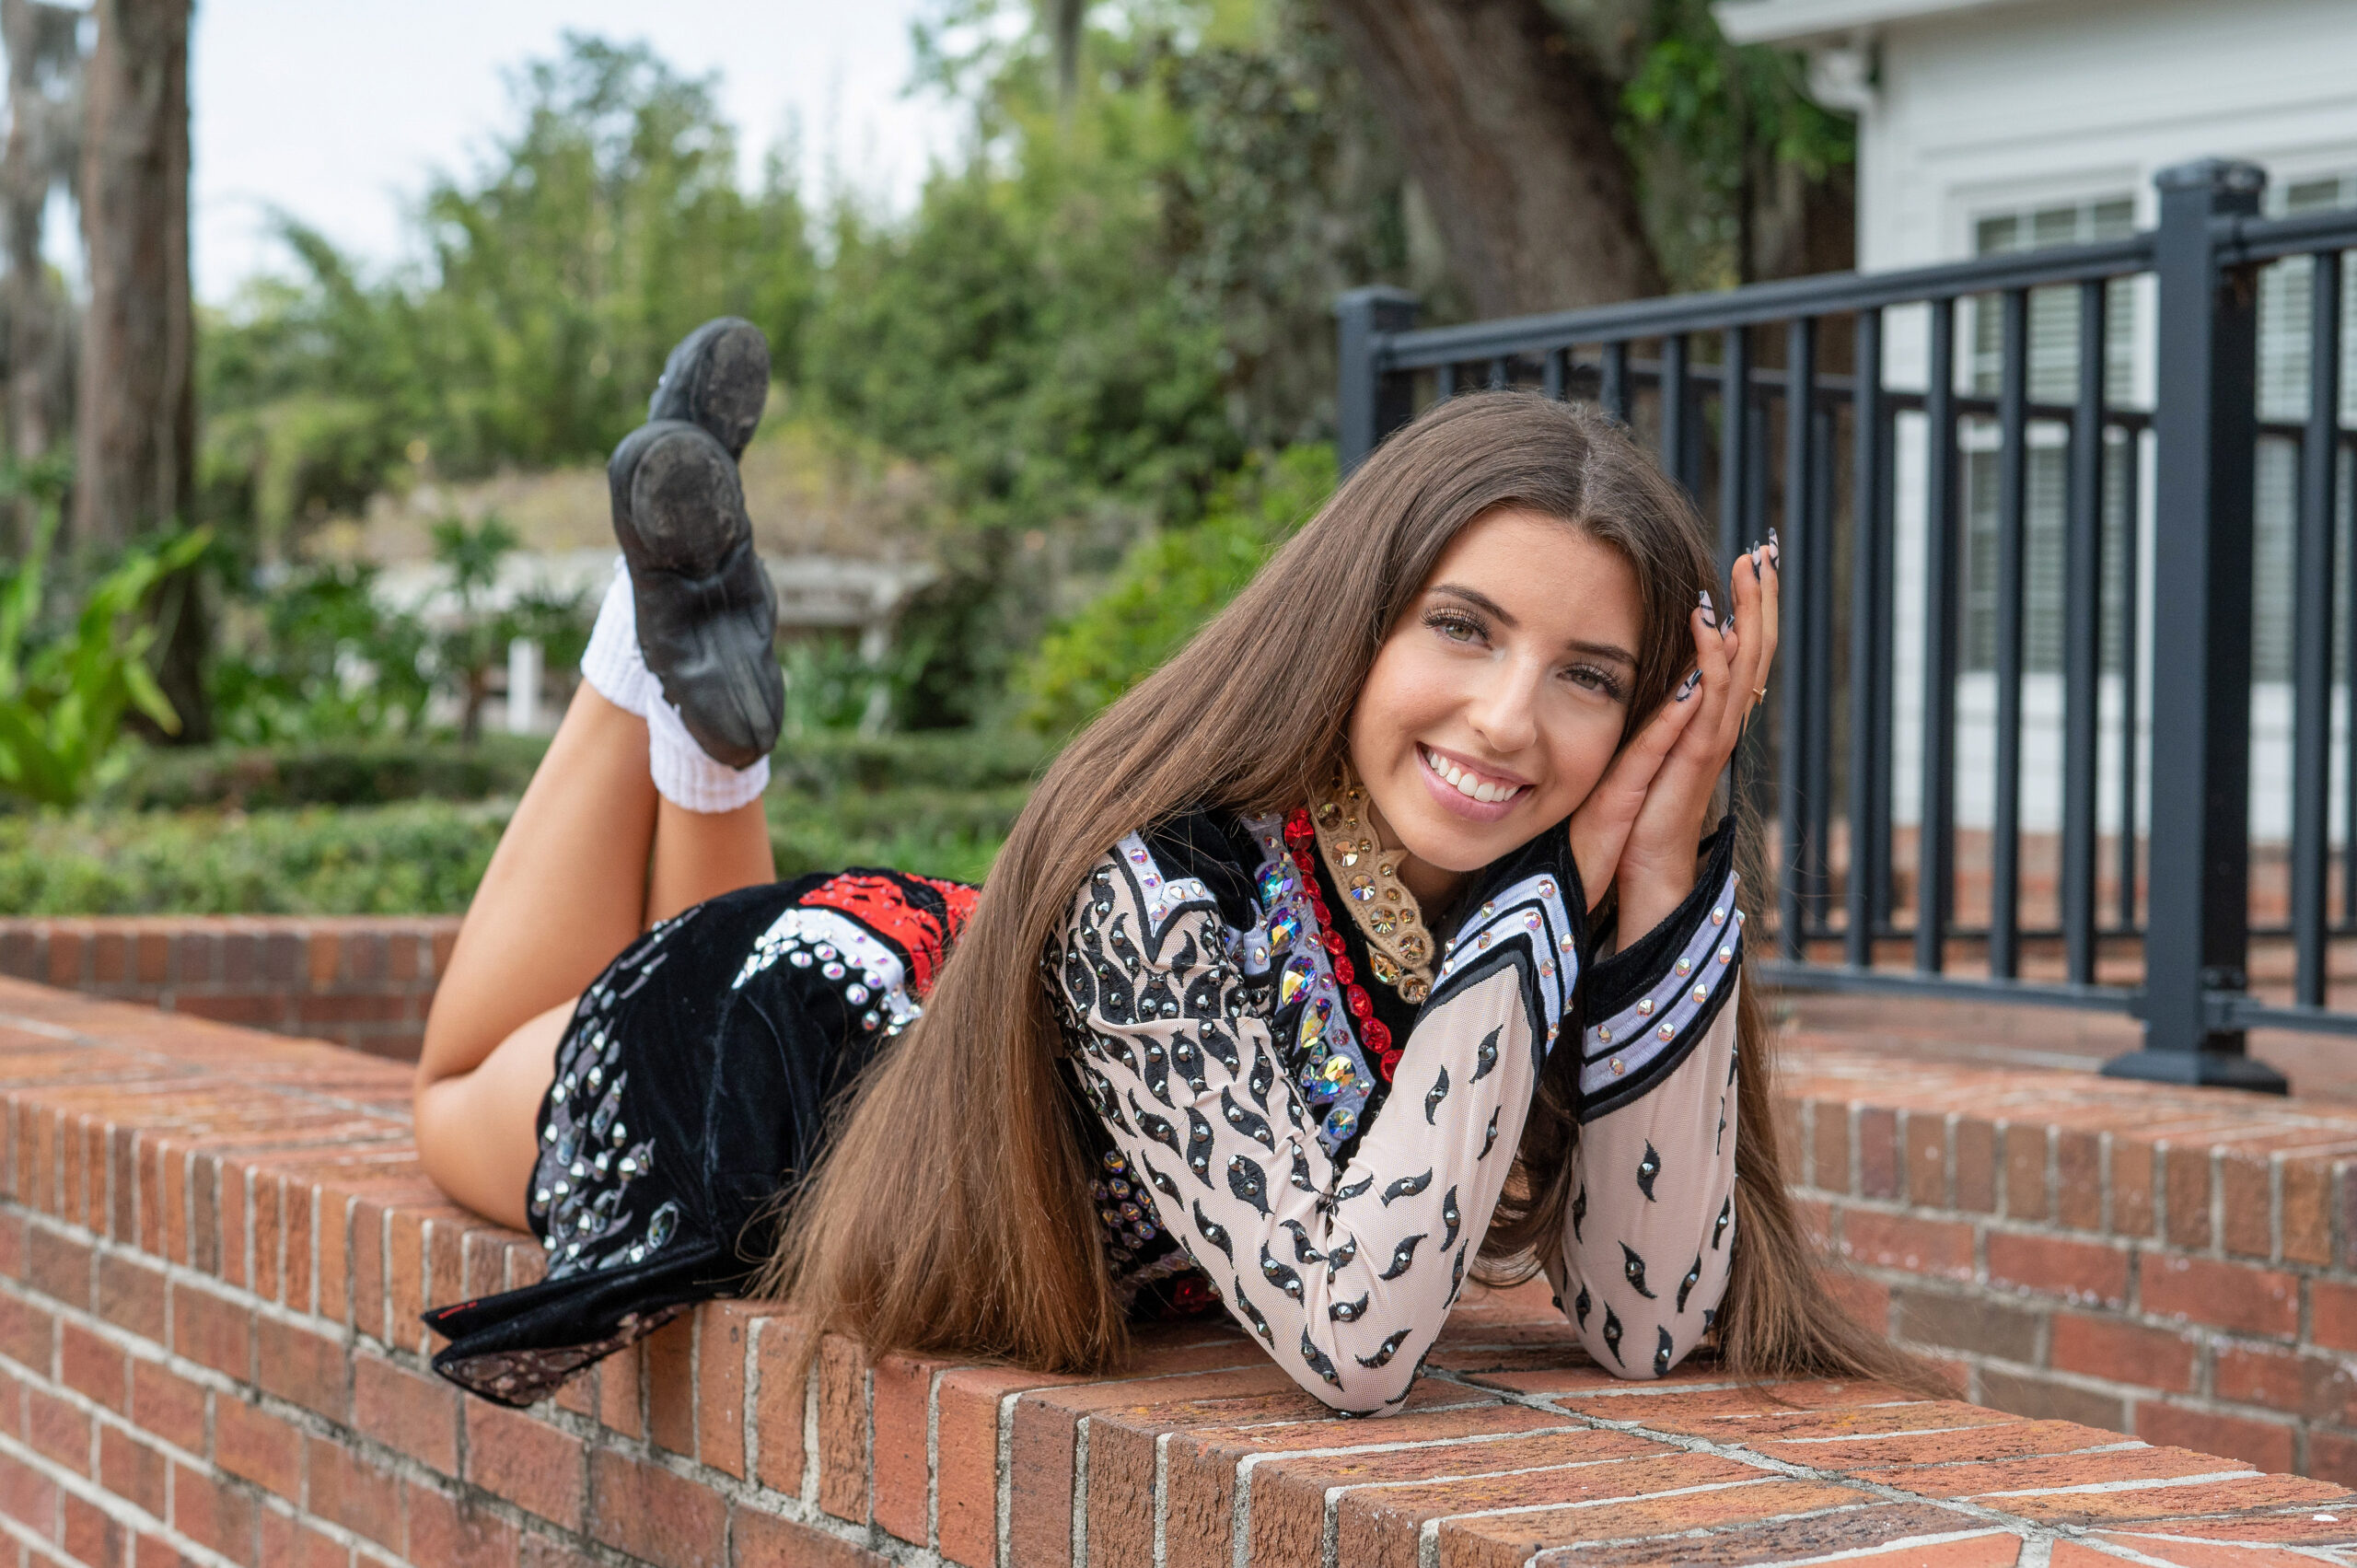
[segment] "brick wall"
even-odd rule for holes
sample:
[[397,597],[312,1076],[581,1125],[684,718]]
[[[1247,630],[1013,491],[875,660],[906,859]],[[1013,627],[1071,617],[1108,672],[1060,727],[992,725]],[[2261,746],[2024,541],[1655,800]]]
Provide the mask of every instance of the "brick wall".
[[660,1568],[1265,1564],[1401,1568],[1696,1562],[2014,1564],[2357,1562],[2357,1493],[2188,1449],[1859,1384],[1738,1388],[1704,1362],[1665,1384],[1620,1384],[1587,1365],[1538,1291],[1483,1297],[1461,1307],[1401,1418],[1340,1422],[1297,1391],[1252,1343],[1219,1328],[1152,1335],[1126,1377],[1092,1381],[858,1353],[830,1342],[805,1383],[782,1376],[797,1326],[755,1304],[711,1303],[538,1408],[518,1413],[462,1397],[425,1371],[421,1307],[537,1277],[539,1249],[441,1202],[412,1158],[400,1066],[332,1048],[0,981],[0,1526],[20,1565],[656,1565]]
[[0,919],[0,974],[283,1033],[331,1040],[364,1051],[413,1062],[434,991],[455,941],[459,917],[141,917],[91,918],[18,917]]
[[1797,1057],[1787,1076],[1786,1138],[1796,1141],[1810,1216],[1861,1276],[1851,1288],[1855,1309],[1952,1362],[1972,1398],[2024,1415],[2080,1421],[2340,1481],[2357,1481],[2357,1107],[2124,1083],[2080,1073],[2002,1071],[1908,1062],[1886,1053],[1822,1051]]

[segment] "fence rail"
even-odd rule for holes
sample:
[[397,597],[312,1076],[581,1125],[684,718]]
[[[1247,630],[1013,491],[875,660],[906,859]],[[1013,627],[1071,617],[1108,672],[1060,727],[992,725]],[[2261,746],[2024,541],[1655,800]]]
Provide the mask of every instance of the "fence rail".
[[[1777,526],[1784,540],[1785,635],[1780,673],[1745,770],[1774,829],[1773,980],[1786,986],[1946,993],[2131,1012],[2144,1021],[2144,1048],[2107,1065],[2119,1075],[2282,1090],[2284,1080],[2245,1052],[2251,1028],[2357,1034],[2357,708],[2350,686],[2357,573],[2344,469],[2357,455],[2343,412],[2349,336],[2345,250],[2357,246],[2357,211],[2262,217],[2263,170],[2207,159],[2160,174],[2156,226],[2125,238],[1874,275],[1837,274],[1581,310],[1418,331],[1414,296],[1388,287],[1355,290],[1339,302],[1341,446],[1348,468],[1426,404],[1471,387],[1522,385],[1596,401],[1646,436],[1714,522],[1723,562]],[[2288,349],[2305,354],[2305,411],[2261,407],[2258,323],[2261,274],[2306,279],[2307,301]],[[2254,588],[2282,588],[2263,626],[2286,668],[2254,672]],[[2289,545],[2273,576],[2254,575],[2260,521]],[[2347,1011],[2330,1005],[2335,938],[2347,938]],[[2290,463],[2261,517],[2261,447]],[[2271,769],[2254,871],[2253,764]],[[2258,701],[2291,714],[2283,742],[2254,726]]]

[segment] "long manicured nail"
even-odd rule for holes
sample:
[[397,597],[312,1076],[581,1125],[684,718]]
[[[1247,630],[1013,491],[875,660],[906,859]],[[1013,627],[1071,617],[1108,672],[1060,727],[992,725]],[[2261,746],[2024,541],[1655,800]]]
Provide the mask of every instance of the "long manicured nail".
[[1678,689],[1674,696],[1674,701],[1681,703],[1689,699],[1699,686],[1701,677],[1699,668],[1692,670]]
[[1706,624],[1715,629],[1720,626],[1713,598],[1709,590],[1705,588],[1699,592],[1699,607]]
[[1776,530],[1772,527],[1770,531],[1766,549],[1769,562],[1771,566],[1781,568],[1781,550],[1779,538]]

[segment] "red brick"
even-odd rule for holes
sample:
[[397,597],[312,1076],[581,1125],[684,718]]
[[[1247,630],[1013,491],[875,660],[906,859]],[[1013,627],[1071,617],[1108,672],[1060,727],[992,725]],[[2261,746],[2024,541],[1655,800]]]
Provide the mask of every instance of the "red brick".
[[598,1366],[597,1417],[610,1429],[633,1437],[644,1435],[643,1401],[643,1342],[603,1358]]
[[903,1539],[923,1543],[927,1539],[929,1483],[928,1431],[933,1380],[939,1364],[891,1354],[877,1361],[873,1381],[873,1489],[876,1523]]
[[1852,1191],[1848,1106],[1835,1100],[1818,1099],[1811,1104],[1813,1185],[1823,1191],[1846,1195]]
[[2357,1485],[2357,1434],[2312,1430],[2308,1434],[2305,1474],[2344,1485]]
[[1934,1220],[1862,1210],[1849,1210],[1843,1215],[1841,1253],[1854,1264],[1900,1269],[1969,1281],[1973,1272],[1972,1227],[1968,1223]]
[[455,1388],[439,1378],[415,1373],[378,1356],[359,1353],[352,1358],[353,1386],[351,1423],[354,1430],[422,1462],[443,1474],[455,1477],[458,1473],[457,1439],[459,1397]]
[[60,1323],[58,1348],[59,1380],[120,1415],[128,1410],[128,1367],[126,1355],[119,1347],[77,1323],[67,1321]]
[[1858,1147],[1860,1194],[1869,1198],[1896,1198],[1901,1195],[1901,1175],[1895,1112],[1886,1109],[1864,1108],[1855,1112],[1855,1136]]
[[859,1524],[869,1518],[869,1443],[865,1361],[857,1346],[845,1339],[829,1336],[817,1361],[819,1383],[819,1502],[826,1512]]
[[1956,1123],[1953,1135],[1955,1206],[1964,1212],[1977,1214],[1995,1213],[1997,1176],[1996,1129],[1992,1123],[1976,1117],[1961,1116]]
[[257,1381],[263,1390],[289,1400],[332,1421],[344,1422],[349,1412],[346,1346],[343,1341],[271,1318],[257,1319]]
[[116,1426],[100,1427],[99,1482],[105,1492],[125,1500],[160,1520],[167,1513],[167,1480],[168,1461],[163,1450],[135,1438]]
[[56,1332],[56,1318],[52,1313],[16,1296],[0,1295],[0,1354],[45,1375],[52,1368]]
[[730,1528],[734,1568],[888,1568],[888,1558],[818,1529],[739,1505],[732,1511]]
[[1986,1238],[1988,1274],[1991,1284],[2022,1288],[2059,1295],[2075,1304],[2125,1305],[2130,1259],[2127,1249],[2100,1243],[2068,1240],[2043,1235],[1991,1230]]
[[319,1208],[319,1191],[308,1182],[288,1180],[282,1189],[282,1208],[284,1237],[284,1275],[280,1298],[288,1307],[339,1322],[346,1320],[341,1299],[341,1288],[333,1295],[317,1293],[319,1272],[324,1262],[319,1254],[341,1246],[341,1240],[327,1214]]
[[644,1341],[649,1439],[656,1446],[692,1458],[696,1440],[694,1354],[694,1314],[680,1315]]
[[999,1406],[1007,1394],[1058,1380],[1013,1369],[969,1367],[949,1371],[937,1388],[936,1447],[938,1465],[935,1481],[938,1547],[944,1557],[967,1568],[992,1568],[997,1562],[997,1468],[999,1457]]
[[2164,1150],[2167,1238],[2173,1246],[2192,1249],[2207,1249],[2212,1242],[2212,1157],[2209,1149],[2170,1147]]
[[2064,1312],[2054,1315],[2049,1330],[2049,1362],[2053,1369],[2170,1391],[2189,1392],[2195,1388],[2199,1343],[2194,1338],[2114,1318]]
[[790,1378],[786,1370],[797,1355],[802,1331],[797,1323],[779,1317],[761,1319],[755,1327],[755,1356],[760,1371],[755,1417],[756,1447],[755,1474],[761,1484],[795,1496],[802,1493],[807,1463],[805,1448],[807,1379]]
[[308,1474],[308,1512],[397,1551],[401,1548],[401,1513],[399,1481],[389,1470],[379,1468],[341,1442],[311,1438],[305,1443]]
[[2106,1430],[2124,1430],[2126,1418],[2124,1403],[2119,1397],[2042,1377],[1984,1366],[1979,1370],[1979,1398],[1988,1407],[2037,1420],[2061,1420]]
[[2282,1256],[2286,1261],[2328,1265],[2331,1260],[2331,1183],[2329,1171],[2321,1160],[2286,1159],[2281,1164],[2282,1182],[2280,1211]]
[[25,1390],[25,1434],[29,1446],[49,1458],[80,1475],[87,1475],[92,1468],[92,1418],[76,1406],[41,1388],[29,1386]]
[[389,1343],[388,1274],[388,1215],[385,1204],[364,1197],[354,1201],[350,1219],[350,1321],[360,1333]]
[[517,1528],[474,1501],[452,1498],[436,1489],[404,1481],[403,1488],[407,1526],[407,1555],[413,1562],[443,1568],[515,1568],[520,1545]]
[[705,1465],[739,1478],[746,1475],[745,1392],[747,1362],[753,1323],[767,1308],[758,1304],[720,1301],[699,1310],[696,1325],[697,1345],[697,1457]]
[[2197,1258],[2149,1253],[2140,1260],[2141,1306],[2148,1315],[2177,1318],[2248,1333],[2291,1337],[2298,1330],[2298,1280],[2287,1272]]
[[2264,1260],[2273,1256],[2273,1200],[2270,1160],[2227,1152],[2219,1160],[2224,1249],[2231,1255]]
[[241,1381],[252,1380],[251,1311],[232,1298],[197,1288],[182,1280],[170,1293],[174,1352]]
[[29,1526],[45,1537],[54,1528],[57,1506],[57,1487],[47,1475],[12,1456],[0,1453],[0,1513]]
[[352,1551],[341,1542],[297,1519],[273,1512],[264,1512],[261,1521],[261,1568],[345,1568],[352,1559]]
[[476,1399],[463,1403],[467,1439],[464,1479],[540,1517],[572,1530],[581,1528],[586,1493],[585,1448],[579,1439],[523,1413]]
[[591,1453],[594,1513],[590,1534],[598,1541],[664,1568],[720,1568],[725,1559],[726,1504],[717,1493],[695,1481],[606,1448]]
[[2269,1411],[2310,1420],[2346,1422],[2351,1419],[2352,1396],[2357,1394],[2357,1380],[2340,1359],[2262,1345],[2225,1342],[2213,1349],[2212,1392],[2220,1400],[2260,1406]]
[[1900,1136],[1907,1201],[1915,1207],[1945,1209],[1950,1206],[1946,1116],[1937,1111],[1910,1110],[1902,1118]]
[[405,1205],[389,1211],[387,1222],[386,1326],[384,1334],[387,1343],[404,1349],[422,1349],[425,1330],[419,1319],[427,1304],[425,1285],[429,1224],[444,1216],[432,1210]]
[[2114,1140],[2110,1162],[2111,1209],[2110,1228],[2115,1234],[2137,1237],[2154,1237],[2157,1219],[2154,1190],[2154,1168],[2157,1154],[2151,1144],[2123,1138]]
[[132,1362],[132,1419],[140,1428],[191,1452],[203,1453],[205,1444],[206,1390],[201,1386],[157,1364],[136,1359]]
[[1888,1332],[1891,1291],[1888,1285],[1829,1266],[1819,1272],[1823,1289],[1850,1317],[1876,1334]]
[[294,1502],[301,1502],[301,1435],[294,1426],[243,1401],[225,1397],[215,1402],[215,1463],[224,1470],[250,1481]]
[[2104,1166],[2100,1140],[2096,1133],[2057,1128],[2054,1132],[2056,1161],[2055,1215],[2061,1224],[2074,1229],[2095,1231],[2104,1228]]
[[89,1244],[38,1225],[29,1228],[26,1238],[27,1283],[36,1291],[79,1309],[92,1306],[92,1249]]
[[2013,1219],[2046,1219],[2046,1143],[2049,1139],[2049,1128],[2042,1122],[2008,1122],[2006,1129],[2006,1214]]
[[239,1563],[254,1564],[258,1552],[258,1505],[250,1496],[231,1484],[185,1465],[172,1465],[172,1527],[199,1544]]
[[2318,1346],[2357,1352],[2357,1285],[2316,1279],[2310,1282],[2310,1305],[2311,1340]]
[[2239,1459],[2271,1472],[2288,1472],[2293,1466],[2293,1429],[2289,1423],[2267,1422],[2153,1401],[2140,1401],[2135,1410],[2136,1435],[2147,1441]]
[[118,1521],[80,1497],[66,1493],[62,1499],[62,1527],[59,1542],[66,1557],[75,1562],[99,1568],[121,1568],[127,1560],[127,1533]]

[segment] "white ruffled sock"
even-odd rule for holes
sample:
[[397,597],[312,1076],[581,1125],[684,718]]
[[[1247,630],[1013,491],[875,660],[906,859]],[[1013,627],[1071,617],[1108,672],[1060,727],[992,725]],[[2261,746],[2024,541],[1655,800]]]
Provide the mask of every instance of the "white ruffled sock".
[[764,757],[740,772],[706,756],[687,730],[678,710],[664,698],[659,682],[644,664],[636,635],[632,586],[625,563],[618,559],[614,578],[604,599],[581,665],[584,679],[608,701],[645,719],[648,727],[650,772],[659,795],[688,810],[707,814],[734,810],[761,796],[770,777],[770,761]]

